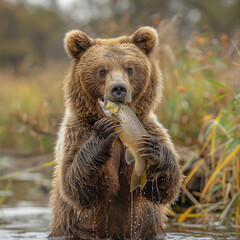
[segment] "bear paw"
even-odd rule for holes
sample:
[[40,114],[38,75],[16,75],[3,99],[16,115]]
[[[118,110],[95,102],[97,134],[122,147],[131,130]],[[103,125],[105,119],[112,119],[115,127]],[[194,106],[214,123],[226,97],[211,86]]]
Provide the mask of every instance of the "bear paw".
[[112,146],[112,144],[117,137],[120,131],[115,130],[120,127],[120,123],[115,120],[108,118],[103,118],[99,120],[94,124],[93,135],[94,137],[99,143],[102,148],[108,151]]
[[159,165],[162,167],[169,167],[170,164],[171,166],[172,158],[174,158],[174,157],[170,149],[166,146],[162,144],[160,144],[157,138],[153,136],[147,135],[142,135],[138,140],[138,147],[139,145],[138,151],[141,155],[141,156],[145,157],[149,160],[152,165]]

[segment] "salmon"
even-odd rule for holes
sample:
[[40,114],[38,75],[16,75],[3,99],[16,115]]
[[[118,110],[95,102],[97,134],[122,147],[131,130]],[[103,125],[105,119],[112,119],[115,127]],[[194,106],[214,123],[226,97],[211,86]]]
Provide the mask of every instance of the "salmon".
[[[147,181],[147,170],[146,172],[147,161],[145,157],[141,156],[138,151],[138,146],[137,141],[141,135],[149,135],[147,131],[144,128],[142,124],[135,114],[128,106],[123,103],[119,102],[113,102],[108,100],[104,102],[99,99],[97,99],[102,109],[106,116],[116,120],[120,122],[120,130],[121,130],[118,134],[120,139],[124,144],[127,148],[125,154],[125,159],[129,165],[135,160],[135,163],[132,174],[131,178],[130,189],[132,191],[139,186],[142,188],[144,187]],[[117,128],[116,131],[120,131]]]

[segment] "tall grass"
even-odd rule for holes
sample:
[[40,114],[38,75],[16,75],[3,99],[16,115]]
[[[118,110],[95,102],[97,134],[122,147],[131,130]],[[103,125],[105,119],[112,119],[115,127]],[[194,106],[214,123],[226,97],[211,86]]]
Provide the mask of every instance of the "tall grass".
[[191,216],[193,210],[202,216],[204,221],[209,223],[216,222],[223,224],[235,223],[237,227],[240,223],[240,133],[240,111],[239,107],[240,99],[240,92],[233,95],[226,105],[218,112],[217,116],[207,120],[208,126],[203,137],[202,147],[198,152],[199,157],[195,163],[195,166],[186,178],[184,185],[187,189],[189,182],[194,176],[197,171],[203,172],[203,182],[201,192],[194,194],[199,198],[199,202],[194,205],[189,213],[185,212],[184,214],[184,218],[180,216],[179,221],[182,221],[190,216]]
[[65,65],[59,64],[47,63],[44,68],[34,69],[24,76],[19,76],[9,71],[1,71],[0,76],[1,80],[0,111],[1,116],[0,121],[0,144],[1,148],[9,148],[14,149],[20,152],[42,152],[51,151],[55,137],[54,138],[63,109],[62,84],[66,69]]
[[[186,203],[185,195],[187,195],[193,205],[187,208],[185,212],[179,214],[178,221],[181,222],[194,218],[199,222],[210,223],[227,224],[231,223],[237,226],[240,224],[240,107],[240,86],[238,77],[238,84],[236,84],[236,79],[229,77],[232,75],[233,63],[225,57],[230,46],[235,48],[236,61],[234,63],[239,77],[240,71],[240,56],[237,48],[233,43],[229,46],[227,35],[222,35],[219,39],[211,37],[210,34],[205,33],[201,35],[197,34],[184,48],[179,48],[176,53],[177,64],[174,70],[165,76],[166,86],[166,99],[163,105],[163,111],[159,110],[158,114],[161,120],[167,125],[170,130],[171,135],[181,143],[192,146],[195,149],[193,153],[182,166],[183,171],[190,168],[183,187],[182,203]],[[201,179],[200,188],[198,192],[190,192],[188,189],[191,180]]]

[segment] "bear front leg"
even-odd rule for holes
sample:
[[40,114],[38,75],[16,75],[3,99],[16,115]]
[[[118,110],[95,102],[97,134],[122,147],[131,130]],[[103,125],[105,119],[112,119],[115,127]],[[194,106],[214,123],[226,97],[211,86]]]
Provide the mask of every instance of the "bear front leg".
[[104,192],[106,193],[107,191],[106,187],[104,187],[104,175],[102,167],[111,156],[111,150],[114,140],[118,137],[118,132],[113,131],[120,125],[116,121],[107,118],[103,118],[95,123],[92,136],[87,140],[76,154],[70,167],[69,168],[65,178],[64,190],[74,203],[75,206],[80,204],[81,207],[90,207],[92,206],[103,198]]
[[147,177],[148,181],[144,190],[146,197],[155,202],[164,203],[162,204],[168,203],[175,199],[179,192],[181,181],[181,175],[178,163],[173,153],[170,148],[165,145],[163,141],[160,142],[156,136],[147,136],[141,136],[138,141],[139,147],[139,151],[141,155],[146,157],[150,163],[147,170]]

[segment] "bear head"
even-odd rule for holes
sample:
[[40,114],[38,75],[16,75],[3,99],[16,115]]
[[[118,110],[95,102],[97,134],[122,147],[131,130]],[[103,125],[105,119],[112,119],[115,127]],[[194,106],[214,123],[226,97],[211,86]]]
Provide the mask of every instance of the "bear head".
[[72,60],[72,65],[66,79],[64,88],[65,92],[65,101],[67,110],[79,117],[82,117],[93,123],[104,115],[103,114],[98,104],[98,98],[107,100],[124,102],[129,105],[139,118],[143,117],[156,107],[160,101],[162,94],[162,77],[158,62],[154,55],[154,51],[158,42],[158,36],[156,30],[150,27],[142,27],[130,36],[123,36],[111,39],[95,39],[91,38],[85,33],[78,30],[74,30],[67,33],[64,42],[66,51]]

